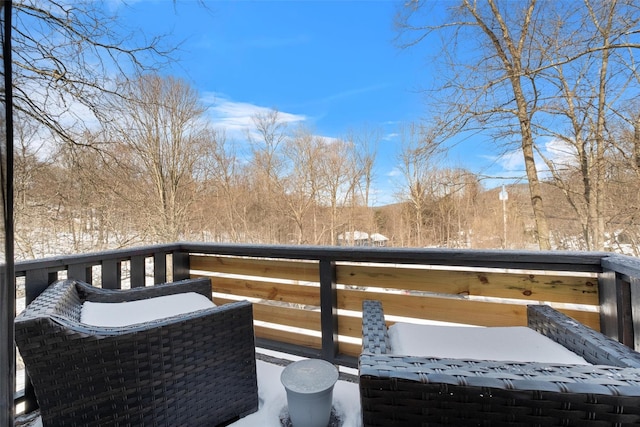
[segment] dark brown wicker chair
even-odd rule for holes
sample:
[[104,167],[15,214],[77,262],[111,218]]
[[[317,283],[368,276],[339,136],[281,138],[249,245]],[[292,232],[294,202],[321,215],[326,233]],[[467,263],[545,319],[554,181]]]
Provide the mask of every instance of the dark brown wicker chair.
[[126,327],[96,327],[80,323],[82,301],[107,302],[121,302],[186,292],[196,292],[211,298],[211,284],[209,279],[189,279],[183,281],[128,290],[103,290],[75,280],[58,281],[50,286],[17,317],[15,323],[16,341],[34,387],[44,426],[208,426],[224,424],[257,410],[258,401],[252,306],[249,302],[239,302]]
[[415,357],[391,354],[382,306],[379,301],[365,301],[363,305],[363,349],[359,361],[360,392],[364,426],[435,426],[439,425],[474,426],[541,426],[552,425],[575,426],[619,426],[640,423],[640,354],[571,319],[548,306],[528,306],[529,326],[585,358],[591,365],[571,365]]

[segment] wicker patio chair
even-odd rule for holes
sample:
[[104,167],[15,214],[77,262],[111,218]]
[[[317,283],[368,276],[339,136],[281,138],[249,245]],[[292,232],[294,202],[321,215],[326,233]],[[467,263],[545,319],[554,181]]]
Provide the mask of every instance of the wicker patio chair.
[[640,354],[583,325],[547,306],[528,306],[529,327],[549,337],[582,357],[592,365],[573,365],[416,357],[392,354],[380,301],[365,301],[363,305],[363,348],[359,360],[359,383],[364,426],[434,426],[438,425],[475,426],[541,426],[552,425],[575,426],[619,426],[640,423]]
[[238,302],[124,327],[98,327],[80,323],[81,308],[84,301],[101,302],[122,302],[195,291],[211,299],[211,284],[209,279],[189,279],[183,281],[126,290],[103,290],[75,280],[59,281],[51,285],[15,319],[15,338],[34,388],[44,426],[210,426],[224,424],[258,410],[258,400],[252,305],[248,302]]

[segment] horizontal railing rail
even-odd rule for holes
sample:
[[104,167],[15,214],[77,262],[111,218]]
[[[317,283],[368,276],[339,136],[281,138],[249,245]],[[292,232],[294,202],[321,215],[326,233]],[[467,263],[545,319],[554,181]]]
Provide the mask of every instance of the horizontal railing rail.
[[380,299],[388,314],[416,319],[483,325],[526,325],[526,304],[542,301],[564,306],[563,311],[580,321],[599,329],[598,275],[603,254],[437,250],[427,249],[347,248],[268,246],[249,246],[194,244],[184,248],[191,253],[190,264],[192,275],[211,277],[219,304],[238,298],[252,298],[257,321],[256,333],[258,337],[316,349],[323,358],[355,361],[360,349],[361,321],[361,304],[364,299]]
[[[175,243],[171,244],[57,257],[16,263],[16,281],[23,306],[31,301],[51,283],[59,278],[71,277],[110,289],[150,285],[190,277],[211,277],[214,300],[219,304],[238,299],[248,299],[253,302],[257,343],[261,346],[309,357],[320,357],[335,363],[355,366],[360,347],[362,300],[380,299],[390,320],[408,318],[417,320],[475,324],[485,326],[526,324],[526,303],[549,303],[582,322],[636,348],[640,339],[640,259],[600,252],[540,252],[522,251],[339,247]],[[25,378],[24,391],[17,394],[16,399],[28,411],[37,407],[32,390]]]

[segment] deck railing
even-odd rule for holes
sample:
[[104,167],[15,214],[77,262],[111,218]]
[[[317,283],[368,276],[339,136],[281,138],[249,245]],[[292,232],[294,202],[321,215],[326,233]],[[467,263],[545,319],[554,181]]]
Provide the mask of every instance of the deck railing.
[[[380,299],[390,320],[408,318],[414,321],[437,321],[492,326],[526,325],[526,304],[548,303],[584,323],[636,349],[640,347],[640,259],[607,253],[491,251],[424,249],[229,245],[221,244],[177,243],[173,244],[61,257],[16,263],[19,306],[29,303],[57,278],[70,277],[111,289],[133,286],[145,286],[190,277],[211,277],[215,303],[221,304],[234,299],[248,299],[254,302],[255,329],[258,345],[308,357],[317,357],[349,366],[355,366],[360,348],[362,300]],[[16,394],[16,404],[22,403],[26,412],[36,407],[35,399],[27,380],[25,388]]]

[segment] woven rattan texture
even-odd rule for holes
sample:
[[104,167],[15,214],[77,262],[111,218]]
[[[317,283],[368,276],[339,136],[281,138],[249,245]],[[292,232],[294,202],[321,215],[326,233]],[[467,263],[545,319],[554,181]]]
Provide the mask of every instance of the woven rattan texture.
[[640,368],[640,354],[626,346],[580,323],[546,305],[530,305],[527,310],[529,327],[550,338],[576,353],[592,364]]
[[252,307],[249,302],[240,302],[146,323],[120,328],[102,328],[79,323],[81,300],[91,293],[94,301],[126,301],[129,293],[136,299],[180,292],[197,291],[211,298],[211,285],[209,279],[194,279],[154,287],[115,291],[104,291],[72,280],[60,281],[50,286],[16,318],[16,340],[33,384],[45,426],[198,426],[222,424],[257,410],[258,404]]
[[[553,425],[576,426],[606,426],[635,424],[640,423],[640,369],[627,367],[603,365],[594,366],[451,359],[390,355],[386,326],[380,327],[380,320],[384,318],[381,304],[376,301],[365,301],[363,305],[363,351],[359,360],[360,391],[364,426],[431,426],[444,425],[467,426],[542,426]],[[554,314],[544,322],[552,323],[556,320],[568,321],[566,316]],[[544,316],[547,309],[536,311],[538,315]],[[573,325],[576,334],[582,325]],[[365,331],[379,336],[365,336]]]

